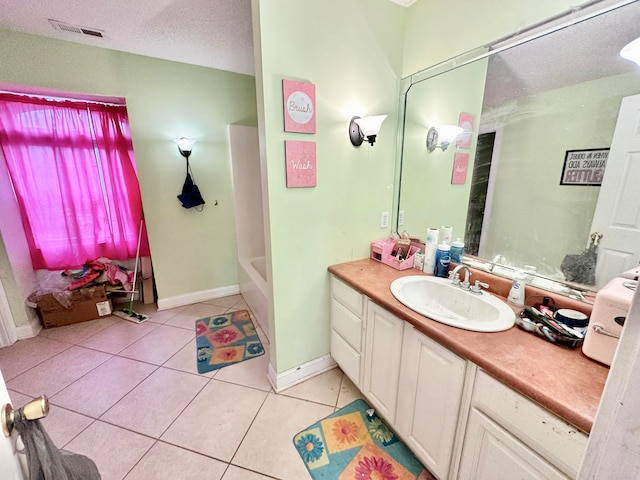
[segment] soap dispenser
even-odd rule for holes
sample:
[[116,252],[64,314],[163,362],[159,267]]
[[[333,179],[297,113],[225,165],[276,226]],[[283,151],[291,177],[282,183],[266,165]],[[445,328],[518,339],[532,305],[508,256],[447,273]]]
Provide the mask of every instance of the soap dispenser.
[[514,276],[513,283],[507,298],[508,302],[513,305],[519,307],[523,307],[525,300],[525,280],[526,276],[524,272],[520,271],[515,271]]

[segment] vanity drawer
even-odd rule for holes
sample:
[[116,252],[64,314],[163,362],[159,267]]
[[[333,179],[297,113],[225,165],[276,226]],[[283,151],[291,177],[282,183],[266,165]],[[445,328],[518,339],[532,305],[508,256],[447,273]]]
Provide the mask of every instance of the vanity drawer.
[[575,478],[583,458],[588,438],[585,434],[527,398],[523,396],[481,370],[478,370],[472,398],[472,407],[482,412],[530,448],[571,478]]
[[341,337],[348,342],[351,347],[358,353],[361,353],[362,337],[362,319],[358,318],[341,303],[334,299],[331,299],[331,326],[333,330],[340,334]]
[[364,308],[364,296],[337,278],[332,276],[331,279],[331,297],[337,300],[355,315],[361,318],[363,316]]
[[349,377],[356,387],[361,388],[360,376],[361,370],[361,355],[357,352],[333,329],[331,332],[331,355],[344,373]]

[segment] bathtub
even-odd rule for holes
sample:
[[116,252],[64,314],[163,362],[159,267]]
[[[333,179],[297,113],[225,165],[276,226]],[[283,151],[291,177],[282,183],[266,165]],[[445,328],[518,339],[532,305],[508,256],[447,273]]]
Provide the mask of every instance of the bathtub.
[[266,335],[269,339],[268,318],[268,305],[266,265],[266,257],[254,257],[256,258],[239,259],[239,278],[240,292]]

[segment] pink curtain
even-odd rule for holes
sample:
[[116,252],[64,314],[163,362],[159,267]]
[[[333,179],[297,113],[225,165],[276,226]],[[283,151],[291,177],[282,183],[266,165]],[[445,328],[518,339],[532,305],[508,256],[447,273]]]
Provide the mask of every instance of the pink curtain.
[[[0,94],[0,142],[17,198],[35,269],[61,269],[78,267],[87,261],[101,257],[124,260],[135,257],[140,223],[143,215],[142,205],[125,107]],[[146,232],[143,232],[141,255],[149,255]]]

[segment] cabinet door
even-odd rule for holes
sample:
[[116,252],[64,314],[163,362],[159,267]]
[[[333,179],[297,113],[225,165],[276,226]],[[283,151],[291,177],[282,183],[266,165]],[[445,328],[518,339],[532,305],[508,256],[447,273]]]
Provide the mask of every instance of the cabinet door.
[[393,424],[395,420],[395,416],[402,345],[403,331],[405,322],[370,301],[367,308],[364,354],[365,358],[364,365],[364,394],[378,412],[389,422]]
[[404,337],[397,414],[396,420],[398,431],[408,445],[429,470],[442,479],[446,478],[450,467],[453,451],[465,380],[466,361],[459,357],[413,328],[406,325]]
[[459,480],[567,480],[569,479],[501,427],[479,411],[473,407],[470,414],[462,454],[459,476]]

